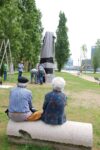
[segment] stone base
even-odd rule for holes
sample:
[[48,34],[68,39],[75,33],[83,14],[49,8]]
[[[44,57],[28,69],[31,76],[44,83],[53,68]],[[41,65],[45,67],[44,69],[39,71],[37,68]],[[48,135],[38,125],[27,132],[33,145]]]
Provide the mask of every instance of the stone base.
[[92,150],[92,148],[91,147],[87,147],[74,145],[61,143],[52,142],[51,140],[51,142],[47,141],[39,140],[32,139],[28,139],[23,137],[24,138],[20,138],[15,136],[8,136],[8,141],[12,143],[21,144],[33,144],[39,146],[46,146],[51,147],[57,150]]
[[55,77],[54,74],[47,74],[46,77],[46,81],[47,83],[51,83],[53,78]]
[[42,146],[48,146],[56,148],[56,150],[91,150],[92,148],[93,133],[92,129],[92,125],[88,123],[82,123],[78,122],[68,121],[62,125],[48,125],[41,121],[29,122],[14,122],[10,120],[8,123],[7,130],[8,139],[11,143],[12,142],[20,144],[32,144]]

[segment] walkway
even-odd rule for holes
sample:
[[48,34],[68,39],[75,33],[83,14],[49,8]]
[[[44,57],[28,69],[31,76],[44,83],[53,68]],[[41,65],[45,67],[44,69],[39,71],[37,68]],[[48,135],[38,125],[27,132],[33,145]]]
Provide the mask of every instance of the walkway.
[[86,80],[100,84],[99,83],[99,81],[95,80],[94,77],[83,74],[78,75],[78,72],[76,71],[70,71],[62,70],[62,72],[66,72],[71,73],[71,74],[79,77]]

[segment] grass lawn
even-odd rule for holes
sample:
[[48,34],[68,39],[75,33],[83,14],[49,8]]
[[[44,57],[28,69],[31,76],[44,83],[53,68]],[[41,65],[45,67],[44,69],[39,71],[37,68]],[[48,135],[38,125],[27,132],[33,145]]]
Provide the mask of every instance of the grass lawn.
[[[68,98],[68,104],[66,108],[66,113],[68,120],[92,123],[93,125],[93,150],[99,150],[100,148],[100,85],[82,79],[76,76],[66,73],[60,73],[56,72],[55,75],[58,76],[63,76],[66,81],[65,93],[67,94]],[[9,93],[10,89],[0,89],[0,146],[0,150],[53,150],[52,148],[46,147],[39,147],[31,145],[16,145],[8,142],[7,136],[6,134],[6,130],[8,119],[5,113],[4,112],[8,105]],[[43,100],[44,102],[44,96],[47,92],[51,90],[51,85],[49,84],[39,85],[29,84],[28,87],[32,92],[33,94],[33,104],[37,109],[42,110]],[[3,84],[16,85],[17,75],[18,74],[13,74],[15,75],[9,75],[8,77],[8,81]],[[29,78],[30,78],[30,74],[29,73],[25,73],[23,74]]]

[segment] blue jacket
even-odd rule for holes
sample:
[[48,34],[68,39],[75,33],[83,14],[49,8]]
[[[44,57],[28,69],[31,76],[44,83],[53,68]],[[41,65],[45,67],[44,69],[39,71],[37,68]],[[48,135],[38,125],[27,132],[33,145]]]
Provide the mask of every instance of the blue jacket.
[[28,90],[28,89],[21,87],[17,86],[17,87],[12,88],[10,92],[9,103],[9,112],[13,113],[14,112],[21,112],[25,113],[30,112],[30,110],[32,107],[32,95],[31,91]]
[[47,94],[46,93],[45,100],[43,106],[43,110],[42,119],[45,123],[50,124],[56,125],[63,124],[66,120],[66,118],[64,112],[64,108],[66,104],[67,100],[67,98],[64,93],[56,91],[53,91],[51,92]]

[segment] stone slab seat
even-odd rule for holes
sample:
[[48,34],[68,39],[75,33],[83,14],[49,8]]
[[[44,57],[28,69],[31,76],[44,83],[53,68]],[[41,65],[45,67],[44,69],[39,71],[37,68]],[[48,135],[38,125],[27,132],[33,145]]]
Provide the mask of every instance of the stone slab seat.
[[31,122],[15,122],[11,120],[9,120],[7,127],[7,131],[8,139],[11,143],[12,142],[20,144],[30,144],[41,145],[46,146],[44,145],[49,145],[53,147],[56,147],[56,149],[63,150],[91,150],[92,148],[93,133],[92,124],[88,123],[76,122],[72,121],[68,121],[62,125],[50,125],[46,124],[40,120],[39,121]]

